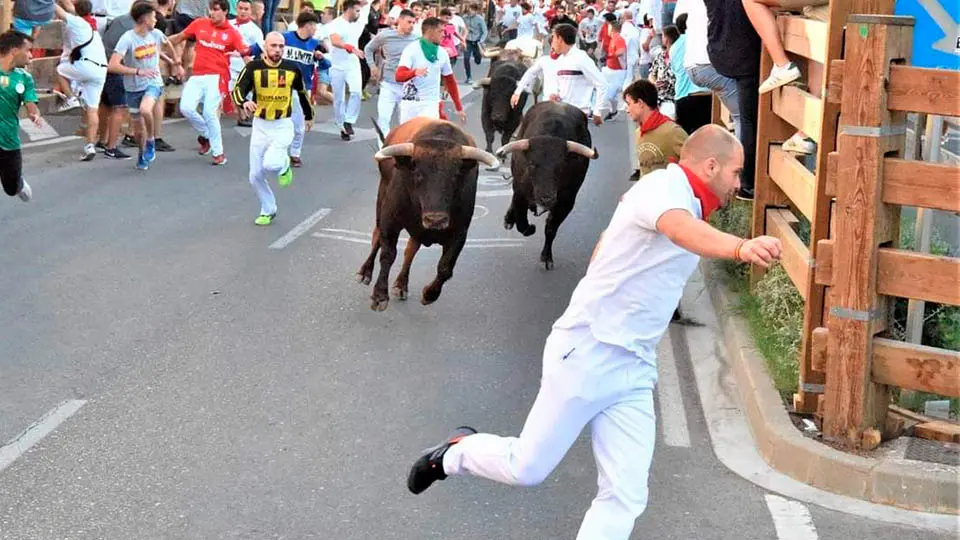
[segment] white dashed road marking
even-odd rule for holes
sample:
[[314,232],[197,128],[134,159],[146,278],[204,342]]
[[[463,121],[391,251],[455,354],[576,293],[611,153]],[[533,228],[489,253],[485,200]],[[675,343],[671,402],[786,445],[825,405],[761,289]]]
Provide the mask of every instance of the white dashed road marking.
[[[371,233],[345,229],[325,228],[311,234],[313,238],[338,240],[342,241],[370,246],[371,242]],[[506,238],[467,238],[465,248],[482,249],[510,247],[522,247],[525,240]],[[398,238],[398,247],[404,247],[409,237],[405,232]]]
[[6,468],[33,446],[54,430],[62,423],[79,410],[87,402],[84,400],[70,400],[62,403],[50,411],[8,443],[0,448],[0,472]]
[[687,448],[691,447],[691,441],[687,421],[686,411],[682,396],[674,352],[669,332],[665,332],[661,341],[658,364],[659,380],[657,386],[657,391],[660,410],[660,423],[663,442],[668,446]]
[[818,540],[818,535],[811,516],[806,506],[802,503],[771,494],[766,494],[765,497],[767,505],[774,522],[778,540]]
[[321,208],[303,221],[269,246],[270,249],[282,249],[291,243],[310,229],[330,213],[331,209],[327,208]]

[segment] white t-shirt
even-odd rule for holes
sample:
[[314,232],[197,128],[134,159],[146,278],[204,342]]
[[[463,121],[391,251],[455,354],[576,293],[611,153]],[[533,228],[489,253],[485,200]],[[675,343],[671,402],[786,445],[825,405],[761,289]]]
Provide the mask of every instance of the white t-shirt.
[[81,50],[81,58],[85,58],[105,66],[107,62],[104,46],[100,34],[94,31],[88,22],[76,15],[68,14],[64,22],[62,39],[65,52],[69,54],[69,51],[78,46],[82,45],[92,38],[94,39]]
[[[248,48],[255,44],[260,44],[262,49],[264,37],[262,30],[252,20],[242,24],[237,24],[235,19],[230,22],[239,32]],[[241,56],[237,53],[231,53],[230,58],[230,68],[231,72],[234,76],[238,75],[243,68],[245,64]]]
[[441,77],[453,74],[448,54],[442,47],[438,48],[437,62],[430,63],[424,55],[419,41],[415,41],[405,48],[399,60],[398,67],[406,67],[414,70],[423,67],[429,68],[425,75],[412,78],[403,84],[402,100],[409,101],[432,101],[441,102]]
[[522,9],[518,4],[517,6],[505,5],[503,12],[503,16],[501,20],[502,25],[508,28],[514,24],[522,15]]
[[535,80],[542,75],[543,79],[542,95],[547,99],[554,94],[559,95],[562,102],[570,104],[587,113],[592,109],[594,115],[600,115],[607,106],[606,100],[593,98],[594,94],[601,96],[606,95],[606,79],[600,71],[594,59],[579,47],[573,47],[565,54],[560,55],[555,59],[548,55],[540,57],[524,74],[517,86],[516,94],[531,90]]
[[535,30],[537,26],[537,19],[535,15],[531,13],[520,16],[518,20],[517,35],[518,38],[523,37],[527,37],[531,38],[535,36]]
[[639,23],[642,24],[643,20],[642,18],[645,13],[653,24],[654,31],[659,34],[662,30],[662,11],[663,7],[662,0],[641,0],[640,15]]
[[686,49],[684,57],[684,67],[691,67],[697,65],[709,65],[710,61],[707,49],[708,41],[708,18],[704,0],[685,0],[682,7],[688,16],[686,34],[687,38]]
[[395,22],[399,17],[404,8],[400,5],[396,5],[391,8],[388,13],[388,18],[393,20]]
[[[335,34],[339,35],[343,42],[356,48],[358,47],[358,42],[363,30],[364,26],[362,17],[355,22],[349,22],[341,16],[324,26],[327,37]],[[342,48],[331,46],[329,57],[332,65],[332,69],[347,70],[360,66],[358,57]]]
[[622,25],[621,31],[621,35],[625,40],[627,48],[627,62],[630,64],[637,62],[641,55],[640,52],[641,47],[640,46],[641,33],[635,25],[631,22],[627,22]]
[[457,15],[453,15],[451,18],[451,24],[453,24],[456,29],[457,33],[465,36],[467,31],[467,27],[465,21],[461,16]]
[[686,283],[696,267],[700,257],[674,244],[668,237],[657,231],[656,223],[665,212],[675,209],[685,210],[698,220],[701,216],[701,204],[695,196],[684,171],[677,164],[670,164],[667,168],[650,173],[623,195],[603,236],[596,254],[585,275],[578,284],[564,313],[552,326],[557,329],[589,328],[595,339],[631,351],[644,360],[655,364],[657,346],[680,300]]
[[652,57],[653,47],[649,50],[643,50],[642,45],[654,31],[649,28],[644,27],[639,29],[639,33],[638,42],[641,46],[640,51],[640,64],[648,64],[652,63]]

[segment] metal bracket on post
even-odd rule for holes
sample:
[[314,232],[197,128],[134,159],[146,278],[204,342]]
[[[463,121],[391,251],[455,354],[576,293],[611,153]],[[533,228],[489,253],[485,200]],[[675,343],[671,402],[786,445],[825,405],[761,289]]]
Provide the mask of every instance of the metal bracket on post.
[[841,307],[832,307],[830,310],[830,315],[834,317],[859,321],[864,322],[868,322],[881,319],[883,313],[878,309],[864,311]]
[[820,394],[824,394],[825,390],[825,384],[802,383],[801,387],[801,391],[807,393]]
[[839,129],[839,135],[845,135],[863,137],[872,137],[876,138],[883,137],[906,135],[906,124],[900,124],[898,125],[892,125],[876,127],[859,126],[841,125]]

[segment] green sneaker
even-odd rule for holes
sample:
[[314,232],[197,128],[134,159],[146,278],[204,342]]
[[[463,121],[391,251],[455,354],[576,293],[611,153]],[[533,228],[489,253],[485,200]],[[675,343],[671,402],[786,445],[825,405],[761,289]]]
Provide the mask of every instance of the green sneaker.
[[273,214],[262,214],[255,219],[255,224],[261,226],[267,226],[271,224],[276,215],[275,213]]
[[286,187],[290,185],[293,179],[293,172],[290,160],[288,156],[286,168],[280,173],[278,177],[278,183],[280,187]]

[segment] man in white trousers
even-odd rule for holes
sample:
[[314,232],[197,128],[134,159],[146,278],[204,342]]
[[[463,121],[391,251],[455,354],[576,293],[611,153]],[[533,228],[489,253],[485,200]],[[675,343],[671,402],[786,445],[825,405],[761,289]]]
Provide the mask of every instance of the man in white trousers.
[[610,107],[610,113],[606,116],[607,120],[613,119],[618,113],[619,107],[619,101],[627,71],[626,69],[628,56],[626,41],[620,33],[620,23],[616,19],[607,21],[609,37],[605,45],[606,49],[606,65],[601,70],[606,80],[606,94],[603,98]]
[[633,22],[633,13],[629,10],[624,10],[621,16],[621,35],[625,41],[627,49],[626,64],[626,72],[622,86],[621,91],[625,90],[628,86],[640,76],[639,70],[640,66],[640,32]]
[[[344,0],[342,15],[329,24],[327,30],[332,48],[329,56],[332,64],[330,71],[334,100],[334,117],[336,125],[340,128],[341,140],[350,141],[354,134],[353,126],[358,118],[361,104],[362,86],[362,75],[360,61],[364,56],[364,52],[359,48],[358,43],[366,21],[360,18],[362,7],[360,0]],[[344,96],[348,87],[350,96]]]
[[444,48],[439,45],[443,37],[443,23],[440,18],[430,17],[423,21],[422,28],[423,36],[418,40],[408,45],[402,53],[396,72],[396,81],[403,84],[400,106],[400,123],[402,124],[415,117],[422,116],[440,118],[441,94],[441,81],[449,94],[461,123],[466,123],[466,116],[459,96],[459,92],[448,54]]
[[[238,30],[227,21],[229,6],[228,0],[210,0],[208,17],[195,19],[180,33],[170,37],[169,43],[176,45],[188,39],[196,40],[192,75],[183,86],[180,102],[180,110],[198,133],[199,155],[213,154],[212,165],[223,166],[227,161],[224,153],[219,114],[223,99],[229,92],[229,53],[236,51],[245,57],[248,53],[248,48]],[[203,112],[197,110],[201,103]]]
[[[389,133],[394,112],[402,96],[402,84],[396,81],[396,70],[403,52],[408,45],[419,39],[413,33],[413,28],[416,21],[416,17],[413,12],[407,9],[401,9],[396,16],[396,28],[381,29],[367,45],[363,51],[371,66],[373,79],[380,79],[379,92],[377,105],[378,113],[378,126],[384,135]],[[379,54],[383,59],[382,68],[378,70],[373,59]]]
[[584,278],[579,282],[564,313],[554,324],[544,348],[541,388],[519,437],[502,437],[462,427],[417,459],[408,476],[409,490],[417,494],[450,475],[474,475],[510,485],[529,486],[539,484],[551,473],[588,423],[598,471],[598,492],[583,520],[576,540],[628,540],[636,519],[647,506],[649,473],[655,444],[656,428],[653,392],[657,379],[656,350],[700,256],[733,259],[766,267],[781,254],[780,241],[767,235],[747,240],[716,230],[705,221],[710,212],[731,199],[738,188],[744,153],[735,136],[712,124],[696,131],[684,145],[679,164],[652,173],[622,196],[609,225],[601,235]]
[[264,53],[245,66],[231,94],[234,103],[253,116],[249,158],[250,164],[249,179],[259,198],[261,207],[259,216],[255,220],[256,225],[266,226],[272,223],[277,213],[276,199],[268,183],[270,179],[276,177],[280,186],[285,188],[292,181],[293,175],[288,150],[294,138],[294,125],[291,117],[294,109],[294,99],[298,100],[305,117],[306,130],[311,130],[314,114],[299,66],[292,61],[284,58],[284,36],[277,32],[271,32],[264,38]]

